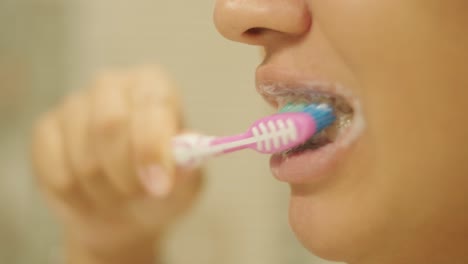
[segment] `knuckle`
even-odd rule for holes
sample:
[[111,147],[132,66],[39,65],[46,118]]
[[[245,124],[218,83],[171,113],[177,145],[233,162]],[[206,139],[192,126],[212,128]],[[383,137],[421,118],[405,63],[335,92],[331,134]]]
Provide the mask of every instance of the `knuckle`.
[[122,132],[128,124],[128,118],[126,114],[122,113],[113,113],[115,114],[110,114],[99,118],[95,121],[93,130],[96,136],[107,138],[112,137]]
[[76,179],[72,178],[70,174],[65,174],[67,175],[57,175],[57,177],[50,177],[46,180],[45,184],[46,184],[48,189],[52,191],[52,192],[63,196],[68,194],[74,192],[78,185]]
[[146,138],[149,137],[142,134],[132,136],[131,142],[130,140],[131,148],[133,154],[137,161],[144,163],[153,162],[158,162],[166,158],[166,155],[169,155],[169,152],[163,150],[169,148],[167,145],[162,142],[153,140]]
[[163,158],[161,154],[157,149],[157,147],[153,148],[143,144],[141,144],[135,148],[135,155],[138,161],[142,162],[143,163],[158,162],[163,159]]
[[103,173],[101,172],[97,166],[93,166],[88,164],[89,165],[81,166],[82,167],[78,168],[77,173],[82,181],[94,182],[97,179],[101,177],[103,177]]
[[71,180],[69,181],[64,181],[59,184],[58,183],[55,187],[55,191],[60,194],[65,195],[71,193],[73,193],[77,185],[75,181],[71,181]]
[[74,181],[70,185],[68,190],[73,190],[81,185],[89,185],[89,184],[93,185],[100,181],[98,179],[103,179],[105,176],[103,172],[100,168],[97,162],[95,162],[88,160],[74,165],[72,169],[72,174],[74,177]]
[[75,158],[75,159],[72,163],[72,168],[74,175],[79,178],[88,178],[97,177],[95,176],[99,174],[99,168],[97,162],[95,162],[89,158],[83,157],[81,159]]
[[161,67],[151,66],[147,66],[138,69],[131,75],[135,81],[135,87],[133,87],[131,92],[134,104],[145,105],[154,105],[154,103],[165,104],[176,100],[177,96],[177,88],[174,82],[168,73],[164,71]]
[[131,198],[129,197],[134,197],[140,195],[142,191],[142,189],[137,183],[128,181],[129,182],[125,182],[125,184],[116,184],[115,189],[116,187],[116,190],[121,196]]

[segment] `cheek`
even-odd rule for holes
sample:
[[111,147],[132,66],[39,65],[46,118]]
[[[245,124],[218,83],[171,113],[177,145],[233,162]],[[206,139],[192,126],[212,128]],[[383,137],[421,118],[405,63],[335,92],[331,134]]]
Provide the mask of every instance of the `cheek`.
[[[328,259],[342,261],[357,258],[369,252],[377,252],[383,248],[401,246],[402,230],[420,230],[415,239],[420,238],[416,243],[424,242],[426,231],[440,228],[440,223],[448,223],[457,217],[463,223],[468,221],[468,213],[456,214],[452,212],[467,212],[468,206],[464,197],[468,189],[468,163],[464,161],[468,155],[468,144],[465,138],[468,133],[468,123],[466,119],[465,100],[468,96],[468,81],[464,77],[468,59],[460,60],[460,54],[466,54],[463,46],[452,56],[445,51],[457,48],[443,43],[457,43],[457,37],[449,41],[450,36],[434,38],[433,25],[421,17],[414,17],[420,11],[413,9],[419,1],[340,1],[339,7],[336,1],[311,1],[311,7],[315,15],[315,22],[347,69],[351,71],[357,81],[357,89],[364,109],[368,128],[358,145],[336,171],[332,182],[319,191],[303,186],[293,186],[290,209],[290,221],[293,229],[303,244],[315,254]],[[381,237],[385,237],[387,245],[382,245]]]
[[434,26],[429,23],[435,23],[430,16],[422,11],[420,0],[409,0],[379,1],[365,0],[363,1],[312,1],[311,6],[314,18],[314,26],[320,29],[334,50],[353,73],[361,80],[376,74],[382,74],[391,69],[406,68],[410,65],[420,64],[424,62],[413,60],[414,52],[418,53],[422,51],[429,52],[434,41]]
[[312,29],[319,28],[328,40],[330,44],[351,69],[359,72],[361,67],[365,67],[375,54],[379,53],[384,54],[385,48],[375,42],[381,42],[388,38],[385,33],[385,25],[394,20],[387,11],[379,15],[385,1],[339,1],[311,1],[310,5],[313,15],[313,24]]
[[437,5],[418,0],[368,1],[311,1],[311,7],[315,15],[316,26],[320,28],[330,44],[355,77],[368,124],[368,132],[372,146],[371,152],[375,154],[376,175],[390,175],[389,184],[403,184],[409,196],[417,192],[421,184],[437,185],[444,184],[442,175],[452,172],[455,184],[460,183],[459,175],[467,172],[463,160],[467,147],[464,138],[468,131],[465,114],[465,99],[468,95],[466,74],[468,37],[467,30],[462,34],[459,30],[460,24],[468,25],[468,17],[459,14],[464,1],[441,2]]

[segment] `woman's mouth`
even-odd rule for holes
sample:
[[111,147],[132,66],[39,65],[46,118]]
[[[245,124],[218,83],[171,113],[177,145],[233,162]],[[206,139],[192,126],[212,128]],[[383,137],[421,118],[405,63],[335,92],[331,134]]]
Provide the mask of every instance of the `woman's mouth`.
[[333,107],[336,117],[336,121],[327,128],[315,135],[303,144],[286,151],[272,155],[270,161],[270,165],[273,175],[281,181],[298,184],[315,182],[323,178],[334,168],[338,165],[339,160],[343,159],[357,140],[364,129],[364,123],[361,108],[357,99],[347,90],[341,86],[327,82],[311,81],[289,83],[273,82],[262,82],[257,80],[257,90],[261,93],[263,97],[273,105],[280,109],[289,103],[296,104],[300,103],[304,104],[321,103],[325,103]]
[[333,95],[325,93],[309,93],[302,95],[296,95],[295,98],[287,98],[291,101],[284,107],[280,107],[283,111],[287,111],[289,105],[304,104],[327,104],[333,108],[336,119],[334,123],[333,123],[325,129],[321,131],[302,144],[293,148],[280,153],[283,157],[287,157],[296,154],[309,150],[315,150],[335,141],[342,131],[348,128],[352,123],[353,116],[354,112],[352,106],[348,104],[345,99],[338,95]]

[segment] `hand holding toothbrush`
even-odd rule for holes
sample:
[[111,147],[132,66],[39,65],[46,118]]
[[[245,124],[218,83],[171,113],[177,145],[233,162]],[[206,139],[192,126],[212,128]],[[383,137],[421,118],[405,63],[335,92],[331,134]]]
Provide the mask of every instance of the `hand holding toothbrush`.
[[50,205],[63,223],[68,263],[153,263],[155,245],[170,224],[191,205],[199,189],[201,178],[198,170],[190,171],[177,169],[173,161],[171,138],[181,132],[180,105],[176,89],[165,73],[155,66],[132,71],[104,73],[87,89],[79,91],[65,99],[60,105],[43,116],[36,125],[33,141],[33,159],[38,180]]

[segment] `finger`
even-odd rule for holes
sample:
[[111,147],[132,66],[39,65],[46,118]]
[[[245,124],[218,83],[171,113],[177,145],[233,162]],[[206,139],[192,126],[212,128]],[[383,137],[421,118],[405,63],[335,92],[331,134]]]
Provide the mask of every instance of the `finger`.
[[70,170],[65,159],[65,149],[63,143],[63,138],[60,130],[60,126],[56,114],[50,112],[42,117],[38,122],[33,132],[32,149],[33,166],[38,177],[39,183],[44,189],[47,195],[53,199],[62,201],[75,208],[83,210],[89,210],[90,206],[86,199],[84,198],[77,182]]
[[67,98],[61,108],[60,117],[61,120],[60,125],[64,140],[66,142],[65,155],[71,171],[78,181],[81,186],[83,191],[93,203],[98,207],[105,207],[112,203],[116,203],[117,196],[110,183],[99,166],[98,161],[91,145],[89,125],[89,114],[90,112],[89,95],[83,92],[79,92]]
[[132,108],[132,112],[130,128],[132,153],[141,179],[147,191],[151,194],[160,197],[164,197],[168,195],[174,184],[174,168],[171,145],[171,140],[180,128],[181,121],[180,114],[180,105],[174,85],[169,79],[166,74],[159,69],[155,68],[146,68],[140,70],[132,75],[133,84],[129,92],[130,104]]
[[125,196],[138,194],[142,192],[142,188],[140,183],[137,179],[135,170],[130,156],[129,123],[130,116],[127,93],[128,77],[123,74],[105,74],[99,81],[92,93],[91,119],[92,143],[95,147],[97,157],[104,171],[106,176],[112,184],[117,192]]
[[[200,169],[177,171],[173,191],[163,199],[160,197],[149,196],[151,197],[144,197],[137,203],[132,204],[128,209],[135,212],[135,216],[138,217],[142,214],[136,213],[149,208],[154,208],[154,210],[150,210],[146,216],[139,218],[139,222],[148,227],[160,226],[164,224],[171,223],[173,219],[177,218],[181,213],[186,212],[189,207],[194,204],[194,201],[199,193],[202,185],[202,173]],[[148,219],[153,219],[149,223]],[[151,217],[147,218],[149,214]]]

